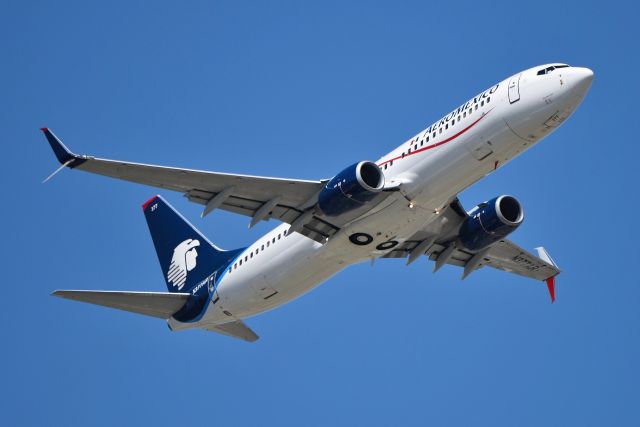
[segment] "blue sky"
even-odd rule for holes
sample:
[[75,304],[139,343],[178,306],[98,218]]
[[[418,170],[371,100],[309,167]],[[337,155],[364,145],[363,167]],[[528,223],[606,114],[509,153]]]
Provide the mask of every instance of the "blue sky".
[[[1,90],[0,117],[5,157],[0,169],[3,221],[4,290],[2,299],[0,425],[178,425],[202,423],[218,425],[638,425],[640,290],[637,271],[637,133],[638,10],[631,3],[603,2],[387,2],[68,2],[3,1],[0,16]],[[247,321],[262,337],[253,345],[197,330],[172,334],[162,321],[49,297],[55,288],[165,290],[140,205],[158,190],[67,170],[45,185],[39,183],[58,165],[38,129],[49,125],[74,151],[105,157],[227,172],[314,179],[329,177],[356,160],[375,159],[488,86],[526,67],[556,61],[593,68],[596,76],[591,92],[575,115],[545,141],[460,196],[466,207],[503,193],[516,195],[526,208],[527,219],[512,238],[527,249],[544,244],[563,269],[553,306],[543,284],[484,269],[461,283],[459,270],[446,267],[433,276],[431,263],[423,260],[406,269],[403,262],[390,260],[351,267],[307,295],[279,309]],[[175,193],[160,192],[219,246],[233,248],[248,244],[275,224],[269,223],[247,230],[248,219],[221,212],[199,219],[199,208]]]

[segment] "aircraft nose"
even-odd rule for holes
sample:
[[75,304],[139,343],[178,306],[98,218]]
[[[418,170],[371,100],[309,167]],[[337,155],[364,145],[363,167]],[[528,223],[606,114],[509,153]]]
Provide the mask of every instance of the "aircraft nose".
[[583,67],[575,67],[571,69],[571,74],[569,77],[573,92],[580,97],[584,97],[590,88],[593,81],[594,75],[593,71],[591,69]]

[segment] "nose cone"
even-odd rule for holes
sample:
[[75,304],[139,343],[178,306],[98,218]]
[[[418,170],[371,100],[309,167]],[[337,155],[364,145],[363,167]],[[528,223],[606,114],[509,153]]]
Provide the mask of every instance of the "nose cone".
[[[571,67],[563,64],[557,65],[550,64],[530,69],[528,74],[522,74],[526,77],[519,84],[519,94],[522,98],[513,103],[507,121],[511,130],[521,138],[533,142],[545,137],[559,127],[577,108],[581,104],[589,90],[593,81],[594,73],[589,68],[581,67]],[[512,89],[511,85],[508,90]]]
[[588,68],[580,67],[573,67],[567,77],[569,84],[574,95],[579,96],[580,98],[584,97],[590,88],[593,81],[594,74],[593,71]]

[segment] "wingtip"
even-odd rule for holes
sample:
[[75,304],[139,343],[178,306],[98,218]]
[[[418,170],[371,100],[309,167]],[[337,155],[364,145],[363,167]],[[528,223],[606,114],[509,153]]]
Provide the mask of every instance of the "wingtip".
[[553,276],[545,280],[547,281],[546,282],[547,286],[550,296],[552,305],[555,301],[555,276]]
[[62,142],[48,127],[42,127],[41,130],[58,160],[62,165],[68,162],[73,161],[77,164],[82,161],[62,143]]

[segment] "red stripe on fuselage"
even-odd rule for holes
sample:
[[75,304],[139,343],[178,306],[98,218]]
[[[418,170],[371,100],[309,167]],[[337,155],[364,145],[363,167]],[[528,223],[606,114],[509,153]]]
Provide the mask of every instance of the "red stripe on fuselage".
[[427,146],[406,154],[403,157],[402,155],[385,161],[377,165],[382,166],[387,163],[426,151],[437,147],[445,144],[452,141],[460,136],[466,132],[474,126],[487,115],[491,112],[493,108],[481,116],[481,117],[459,132],[448,138],[442,141]]

